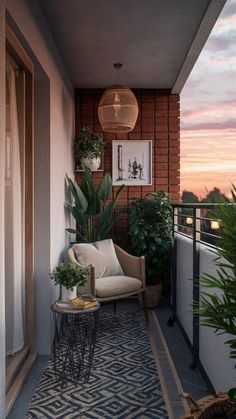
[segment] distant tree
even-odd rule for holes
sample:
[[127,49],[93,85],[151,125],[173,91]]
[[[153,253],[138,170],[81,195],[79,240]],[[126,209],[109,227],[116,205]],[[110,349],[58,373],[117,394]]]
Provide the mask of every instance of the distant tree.
[[182,202],[185,203],[198,203],[199,201],[198,197],[194,193],[190,191],[184,190],[182,194]]
[[215,187],[210,191],[209,191],[205,197],[200,201],[203,203],[219,203],[223,201],[225,202],[229,202],[229,200],[225,194],[221,192],[219,188]]

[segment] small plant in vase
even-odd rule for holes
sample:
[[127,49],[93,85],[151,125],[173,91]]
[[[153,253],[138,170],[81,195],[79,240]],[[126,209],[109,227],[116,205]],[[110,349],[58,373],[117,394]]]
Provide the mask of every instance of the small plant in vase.
[[100,166],[101,162],[101,158],[104,151],[105,143],[102,133],[92,133],[88,128],[84,127],[80,129],[80,133],[75,137],[74,148],[74,155],[75,161],[79,163],[80,168],[87,167],[91,170],[97,170]]
[[82,268],[78,266],[71,263],[60,263],[53,271],[50,275],[50,277],[55,283],[55,285],[61,285],[62,291],[61,299],[63,302],[67,302],[74,298],[76,298],[77,294],[77,287],[84,286],[87,281],[90,272],[88,267]]

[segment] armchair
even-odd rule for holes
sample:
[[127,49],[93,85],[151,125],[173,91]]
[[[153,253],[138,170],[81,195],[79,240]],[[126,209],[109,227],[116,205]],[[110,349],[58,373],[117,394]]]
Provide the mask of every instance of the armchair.
[[[114,301],[126,297],[141,293],[145,313],[146,315],[145,280],[145,260],[144,256],[137,257],[129,254],[118,246],[113,244],[112,240],[108,239],[103,241],[94,243],[93,245],[87,244],[75,244],[69,249],[67,254],[69,262],[74,263],[80,266],[90,265],[90,277],[85,287],[82,288],[82,292],[89,292],[95,296],[100,302],[109,301]],[[107,265],[111,264],[112,259],[114,262],[115,268],[111,275],[108,271],[114,268],[110,266],[107,270]],[[117,263],[118,263],[120,270],[117,275]],[[104,262],[105,264],[105,269],[100,265]],[[113,251],[115,255],[111,255]],[[111,258],[114,256],[116,260]],[[92,250],[91,254],[88,253]],[[103,270],[103,276],[101,274]]]

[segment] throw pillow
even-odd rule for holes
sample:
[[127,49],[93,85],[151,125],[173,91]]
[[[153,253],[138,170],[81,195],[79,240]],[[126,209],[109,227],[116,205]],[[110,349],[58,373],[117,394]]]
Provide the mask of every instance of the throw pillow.
[[99,253],[103,258],[105,260],[106,268],[105,272],[103,276],[107,276],[124,275],[124,273],[117,257],[112,239],[108,239],[100,241],[94,243],[94,245],[99,252]]
[[81,243],[79,244],[74,244],[73,247],[75,256],[78,262],[83,266],[93,265],[95,268],[95,274],[96,278],[103,277],[106,270],[106,264],[104,256],[100,253],[94,245],[86,243]]

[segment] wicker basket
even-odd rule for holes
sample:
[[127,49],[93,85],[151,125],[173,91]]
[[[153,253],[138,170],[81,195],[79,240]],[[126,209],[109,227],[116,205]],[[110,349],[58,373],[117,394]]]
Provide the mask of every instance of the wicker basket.
[[[160,283],[160,284],[148,286],[146,288],[146,292],[145,290],[147,308],[154,308],[158,306],[160,301],[162,290],[162,283]],[[142,306],[143,306],[141,296],[140,298],[140,293],[139,295],[139,301],[141,305]]]
[[190,395],[186,394],[180,395],[184,398],[191,402],[191,406],[188,414],[182,417],[182,419],[211,419],[236,418],[236,415],[230,416],[233,407],[236,408],[236,398],[234,403],[230,401],[228,395],[224,393],[219,393],[214,396],[210,395],[205,397],[197,401],[194,400]]

